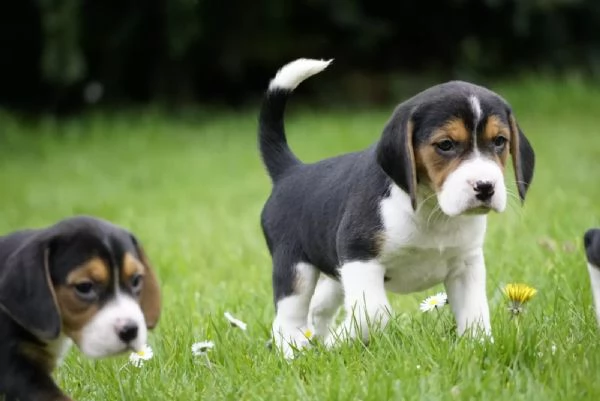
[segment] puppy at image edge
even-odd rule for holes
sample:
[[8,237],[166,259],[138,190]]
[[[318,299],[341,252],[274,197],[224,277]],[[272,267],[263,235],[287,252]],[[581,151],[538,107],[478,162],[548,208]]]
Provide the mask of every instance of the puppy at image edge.
[[[358,338],[367,341],[370,329],[379,329],[386,325],[391,311],[386,292],[407,293],[421,291],[444,282],[459,334],[470,331],[491,335],[483,247],[488,211],[503,212],[508,197],[503,174],[507,160],[511,153],[520,200],[524,199],[533,176],[535,153],[520,128],[508,103],[492,91],[466,82],[454,81],[432,87],[399,105],[394,111],[377,143],[365,150],[306,164],[298,160],[287,145],[283,120],[285,105],[293,90],[305,79],[324,70],[331,61],[300,59],[285,65],[271,82],[264,98],[259,121],[259,144],[262,157],[273,183],[272,191],[261,213],[261,225],[273,262],[273,286],[276,315],[272,328],[275,345],[288,358],[308,344],[307,329],[330,346],[344,340]],[[345,320],[336,330],[329,329],[342,303],[346,312]]]
[[584,236],[584,246],[586,254],[587,262],[595,308],[596,315],[599,326],[600,324],[600,228],[594,228],[587,231]]
[[142,246],[130,232],[109,222],[89,217],[81,216],[63,220],[47,228],[20,231],[0,237],[0,401],[66,401],[70,400],[53,381],[51,374],[74,342],[86,357],[100,358],[142,348],[147,340],[147,330],[155,327],[158,322],[161,308],[159,285]]

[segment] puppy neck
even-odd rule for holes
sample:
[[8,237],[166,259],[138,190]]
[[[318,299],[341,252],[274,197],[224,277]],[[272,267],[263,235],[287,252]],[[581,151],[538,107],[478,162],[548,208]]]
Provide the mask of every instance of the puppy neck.
[[428,185],[421,183],[417,185],[416,197],[417,203],[417,207],[415,211],[415,215],[426,215],[436,210],[439,210],[439,206],[436,192]]
[[46,342],[25,342],[21,344],[20,349],[21,353],[28,359],[34,362],[38,366],[42,367],[46,372],[51,373],[55,368],[61,364],[72,344],[72,340],[62,333],[59,337],[53,340]]
[[47,344],[47,348],[54,357],[56,366],[60,366],[61,365],[69,350],[73,343],[72,340],[63,333],[62,332],[57,339],[53,340]]

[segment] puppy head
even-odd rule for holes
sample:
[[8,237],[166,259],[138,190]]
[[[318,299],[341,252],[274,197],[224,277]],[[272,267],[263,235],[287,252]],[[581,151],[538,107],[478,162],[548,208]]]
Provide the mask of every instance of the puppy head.
[[104,357],[132,349],[139,349],[146,342],[147,330],[157,324],[160,312],[160,295],[157,281],[142,248],[130,233],[110,223],[86,217],[79,217],[65,220],[34,235],[10,256],[0,276],[0,305],[17,323],[43,341],[49,341],[58,337],[61,333],[71,338],[79,347],[84,354],[90,357]]
[[417,208],[417,185],[425,185],[435,193],[441,210],[448,216],[470,213],[486,213],[492,210],[500,212],[505,209],[507,195],[503,173],[509,154],[511,154],[520,198],[524,199],[532,179],[535,159],[533,149],[520,129],[508,104],[498,95],[484,88],[468,83],[455,81],[433,87],[419,94],[397,107],[385,128],[377,147],[377,159],[383,169],[397,185],[410,195],[413,208]]

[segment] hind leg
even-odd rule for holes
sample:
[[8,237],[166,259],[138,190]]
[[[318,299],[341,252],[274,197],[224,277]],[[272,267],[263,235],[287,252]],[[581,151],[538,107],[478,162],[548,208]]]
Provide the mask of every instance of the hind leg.
[[286,358],[293,358],[295,349],[300,349],[308,345],[308,340],[305,334],[308,328],[307,321],[310,301],[314,292],[319,272],[313,265],[292,260],[289,254],[275,254],[273,260],[274,264],[273,283],[275,299],[276,315],[272,329],[274,343]]
[[344,295],[342,286],[340,282],[327,276],[322,274],[318,282],[310,304],[309,313],[309,325],[315,337],[325,338],[330,334],[329,330],[337,312],[342,304]]

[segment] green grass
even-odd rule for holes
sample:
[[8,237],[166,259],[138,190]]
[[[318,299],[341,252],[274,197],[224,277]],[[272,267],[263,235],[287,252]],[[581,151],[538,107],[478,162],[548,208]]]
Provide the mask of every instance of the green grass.
[[[375,336],[370,346],[351,344],[334,351],[312,350],[290,364],[265,347],[273,315],[270,259],[261,235],[258,215],[271,187],[255,148],[256,113],[203,113],[201,117],[167,116],[152,111],[88,116],[61,123],[48,119],[34,125],[0,113],[0,233],[23,227],[48,225],[66,216],[85,213],[107,218],[133,230],[144,244],[160,276],[164,298],[163,319],[148,340],[156,354],[141,370],[127,365],[127,356],[98,361],[85,360],[75,348],[55,374],[62,387],[78,400],[387,400],[600,400],[600,338],[595,324],[581,240],[585,228],[600,224],[600,93],[577,82],[543,85],[525,81],[497,88],[513,105],[522,126],[537,151],[537,171],[524,209],[515,203],[502,215],[491,215],[486,245],[489,295],[495,339],[493,346],[455,338],[450,310],[446,307],[437,314],[421,314],[417,303],[442,287],[411,295],[389,295],[396,315],[386,331]],[[392,108],[367,111],[313,110],[292,105],[287,123],[291,146],[305,162],[365,147],[376,140]],[[499,288],[506,282],[524,281],[540,290],[518,322],[510,320]],[[210,364],[190,354],[192,342],[210,339],[217,344],[209,354]],[[247,333],[229,327],[222,314],[227,310],[248,323]],[[558,245],[554,251],[539,245],[538,241],[552,238]]]

